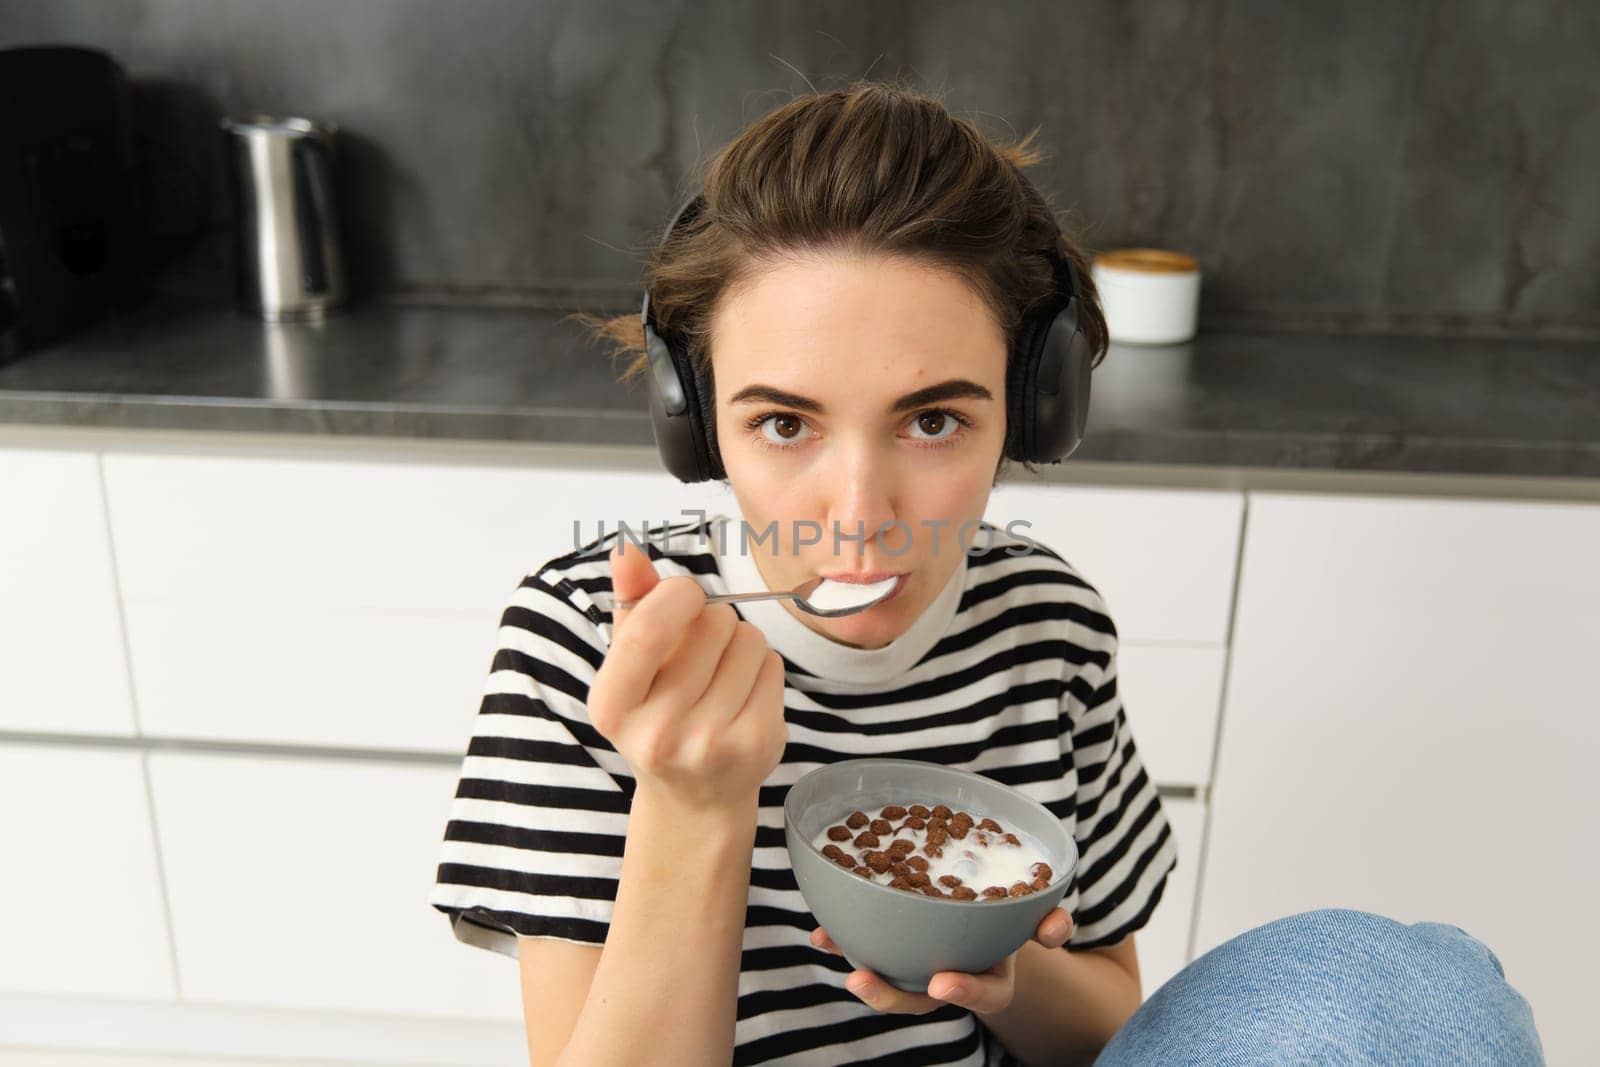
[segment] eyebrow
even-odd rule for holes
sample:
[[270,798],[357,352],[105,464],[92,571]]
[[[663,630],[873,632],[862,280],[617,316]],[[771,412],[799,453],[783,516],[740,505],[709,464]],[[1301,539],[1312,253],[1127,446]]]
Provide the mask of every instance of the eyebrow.
[[[986,387],[966,379],[952,379],[913,391],[894,401],[889,410],[894,413],[919,409],[941,401],[960,399],[992,400],[993,396]],[[772,403],[818,414],[826,413],[823,405],[815,400],[769,386],[756,384],[741,389],[730,398],[730,404],[759,401]]]

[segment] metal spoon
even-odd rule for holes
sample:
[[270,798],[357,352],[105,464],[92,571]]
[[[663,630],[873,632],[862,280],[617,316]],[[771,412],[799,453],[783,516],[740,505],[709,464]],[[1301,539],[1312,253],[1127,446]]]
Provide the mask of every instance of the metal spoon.
[[[789,598],[793,599],[800,610],[817,617],[831,618],[851,615],[872,607],[892,592],[899,578],[892,578],[866,585],[838,582],[819,577],[808,581],[788,592],[765,592],[707,595],[706,604],[727,603],[742,603]],[[828,602],[836,602],[859,590],[860,600],[831,607],[820,606],[809,601],[825,583],[828,587]],[[630,608],[638,604],[638,600],[618,602],[617,608]]]

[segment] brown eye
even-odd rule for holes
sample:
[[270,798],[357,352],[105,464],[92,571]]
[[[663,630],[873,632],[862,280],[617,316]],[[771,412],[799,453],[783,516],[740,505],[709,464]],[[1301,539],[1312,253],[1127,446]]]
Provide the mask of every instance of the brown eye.
[[953,439],[966,427],[971,425],[970,421],[959,413],[948,409],[934,408],[925,410],[917,414],[910,425],[911,433],[914,440],[926,443],[954,442]]
[[759,428],[762,438],[772,446],[785,447],[803,439],[802,435],[806,427],[803,419],[791,413],[765,415],[752,422],[752,427]]

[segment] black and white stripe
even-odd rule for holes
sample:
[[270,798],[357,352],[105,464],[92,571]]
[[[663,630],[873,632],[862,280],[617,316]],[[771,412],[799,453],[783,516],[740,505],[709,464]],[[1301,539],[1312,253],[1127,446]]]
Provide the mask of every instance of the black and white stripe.
[[[997,1064],[1010,1059],[971,1014],[953,1006],[925,1016],[882,1015],[860,1003],[842,986],[848,965],[808,944],[815,923],[795,886],[784,847],[782,806],[788,787],[816,765],[865,754],[921,759],[977,771],[1020,789],[1059,816],[1078,842],[1081,860],[1064,904],[1075,916],[1074,948],[1112,945],[1146,924],[1177,861],[1175,840],[1138,753],[1117,690],[1117,632],[1099,593],[1061,557],[1040,546],[1020,556],[1005,550],[1023,543],[990,526],[990,550],[969,558],[959,604],[949,628],[911,668],[883,686],[829,679],[785,658],[789,743],[782,762],[762,789],[740,974],[735,1063],[844,1063],[893,1054],[900,1063]],[[460,940],[516,955],[515,933],[602,944],[616,891],[634,781],[625,763],[588,721],[584,700],[610,640],[612,599],[607,556],[614,534],[547,563],[520,582],[503,614],[492,664],[447,826],[430,904],[448,915]],[[660,575],[693,574],[709,592],[725,592],[715,551],[702,524],[674,524],[670,553],[646,543]]]

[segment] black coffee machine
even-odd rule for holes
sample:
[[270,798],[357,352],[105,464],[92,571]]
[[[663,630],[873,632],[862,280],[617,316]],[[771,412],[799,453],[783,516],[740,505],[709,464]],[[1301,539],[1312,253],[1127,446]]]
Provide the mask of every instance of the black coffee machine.
[[0,48],[0,362],[61,339],[136,303],[144,294],[148,274],[128,95],[123,71],[109,55],[93,49],[64,46]]

